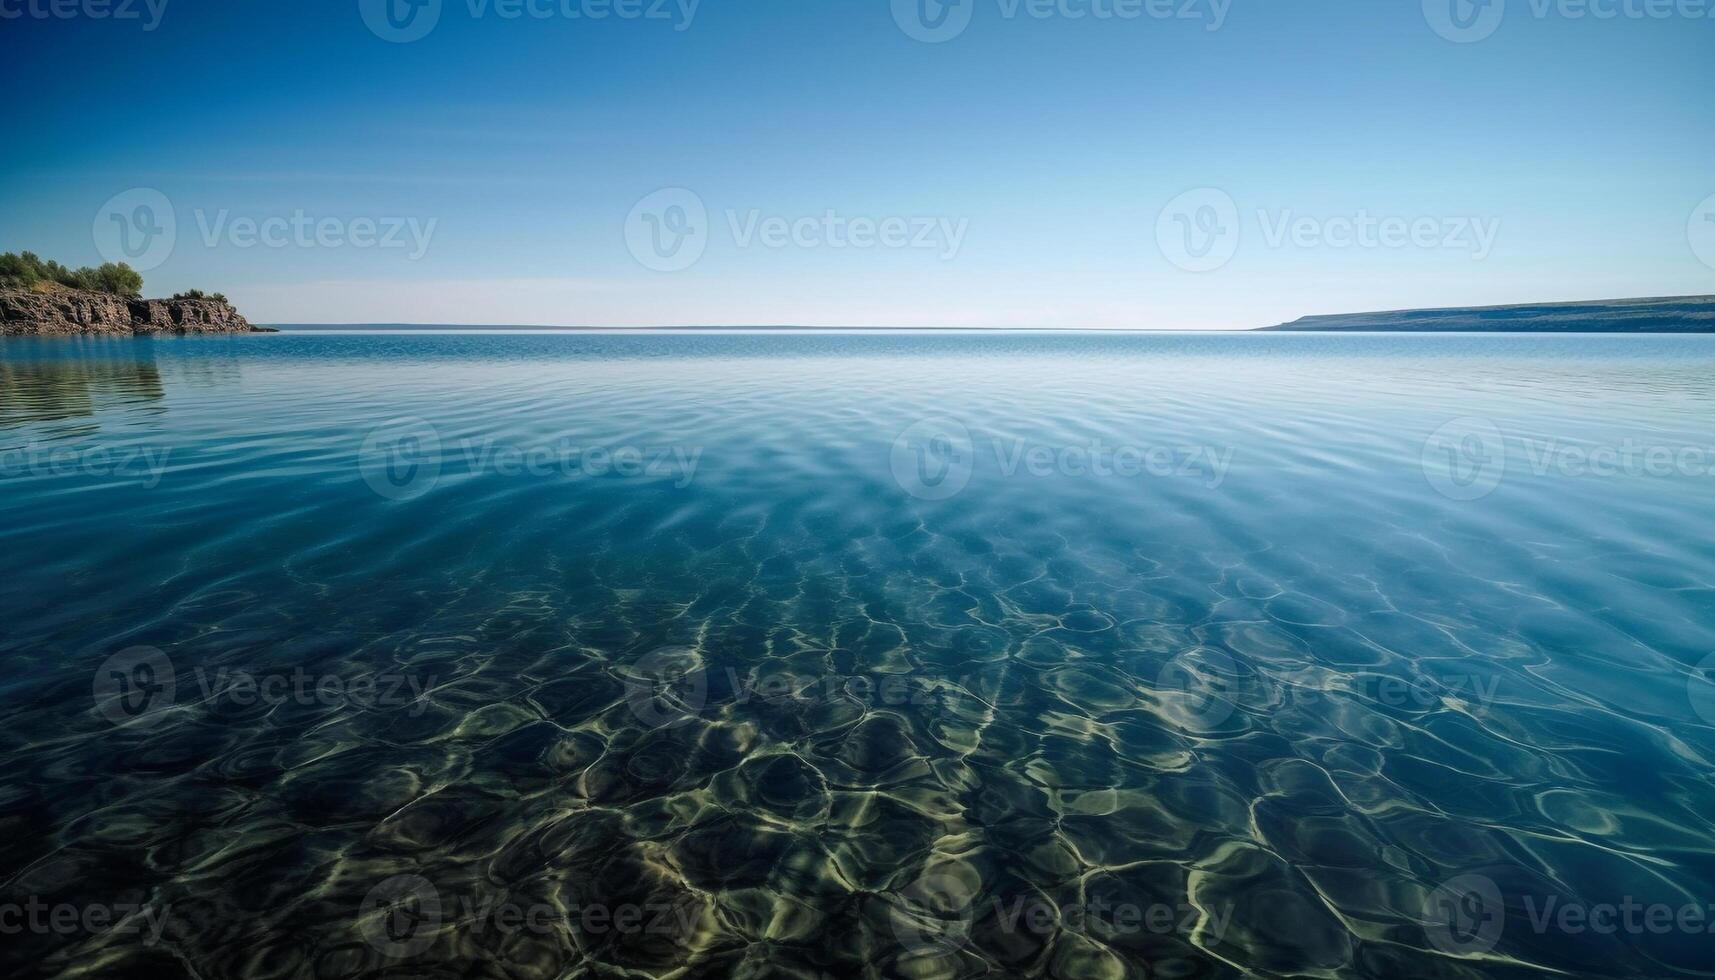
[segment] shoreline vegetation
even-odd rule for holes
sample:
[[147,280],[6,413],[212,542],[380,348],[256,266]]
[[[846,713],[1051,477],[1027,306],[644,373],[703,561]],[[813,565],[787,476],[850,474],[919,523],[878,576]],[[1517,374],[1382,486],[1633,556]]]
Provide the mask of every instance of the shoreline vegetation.
[[277,331],[251,325],[220,292],[208,293],[193,289],[162,299],[142,299],[143,277],[124,263],[107,263],[98,267],[73,269],[29,252],[0,254],[0,336],[144,335],[206,333],[260,333]]
[[139,298],[143,284],[142,276],[125,263],[106,263],[98,267],[71,269],[53,260],[43,260],[30,251],[0,254],[0,289],[51,291],[56,287],[104,293],[125,298]]

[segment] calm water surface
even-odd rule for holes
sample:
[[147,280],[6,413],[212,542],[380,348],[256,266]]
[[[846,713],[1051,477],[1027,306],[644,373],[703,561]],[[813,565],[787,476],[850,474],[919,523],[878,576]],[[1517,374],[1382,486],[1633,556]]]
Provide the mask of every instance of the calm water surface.
[[239,977],[475,976],[1664,977],[1715,971],[1715,535],[1715,337],[288,334],[271,337],[0,342],[0,927],[8,975]]

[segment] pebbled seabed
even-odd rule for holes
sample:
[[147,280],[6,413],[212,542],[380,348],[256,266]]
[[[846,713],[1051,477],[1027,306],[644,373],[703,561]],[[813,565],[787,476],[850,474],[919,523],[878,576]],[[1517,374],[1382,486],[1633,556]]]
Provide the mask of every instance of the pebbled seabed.
[[[1667,977],[1714,973],[1715,896],[1715,590],[1710,477],[1688,461],[1596,475],[1567,448],[1715,449],[1715,339],[1694,337],[309,335],[0,345],[0,928],[8,976],[337,977]],[[1144,472],[1101,474],[1090,461],[1134,449]]]

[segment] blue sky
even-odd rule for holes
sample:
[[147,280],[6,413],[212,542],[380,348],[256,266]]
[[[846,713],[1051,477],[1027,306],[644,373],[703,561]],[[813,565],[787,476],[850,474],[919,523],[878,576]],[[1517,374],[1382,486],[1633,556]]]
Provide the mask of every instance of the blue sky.
[[194,286],[225,291],[257,322],[914,325],[1206,328],[1258,326],[1317,312],[1715,292],[1715,93],[1715,2],[1682,0],[1344,0],[898,0],[444,0],[387,18],[379,0],[273,3],[139,0],[0,0],[6,84],[16,94],[0,157],[0,250],[30,249],[75,265],[131,255],[156,295]]

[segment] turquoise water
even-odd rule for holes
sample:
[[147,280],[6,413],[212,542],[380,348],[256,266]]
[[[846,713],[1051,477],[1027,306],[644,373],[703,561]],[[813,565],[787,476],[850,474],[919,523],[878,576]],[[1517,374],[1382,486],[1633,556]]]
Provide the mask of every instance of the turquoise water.
[[939,335],[388,334],[0,342],[0,925],[8,974],[221,977],[472,976],[1663,977],[1715,971],[1715,536],[1715,337]]

